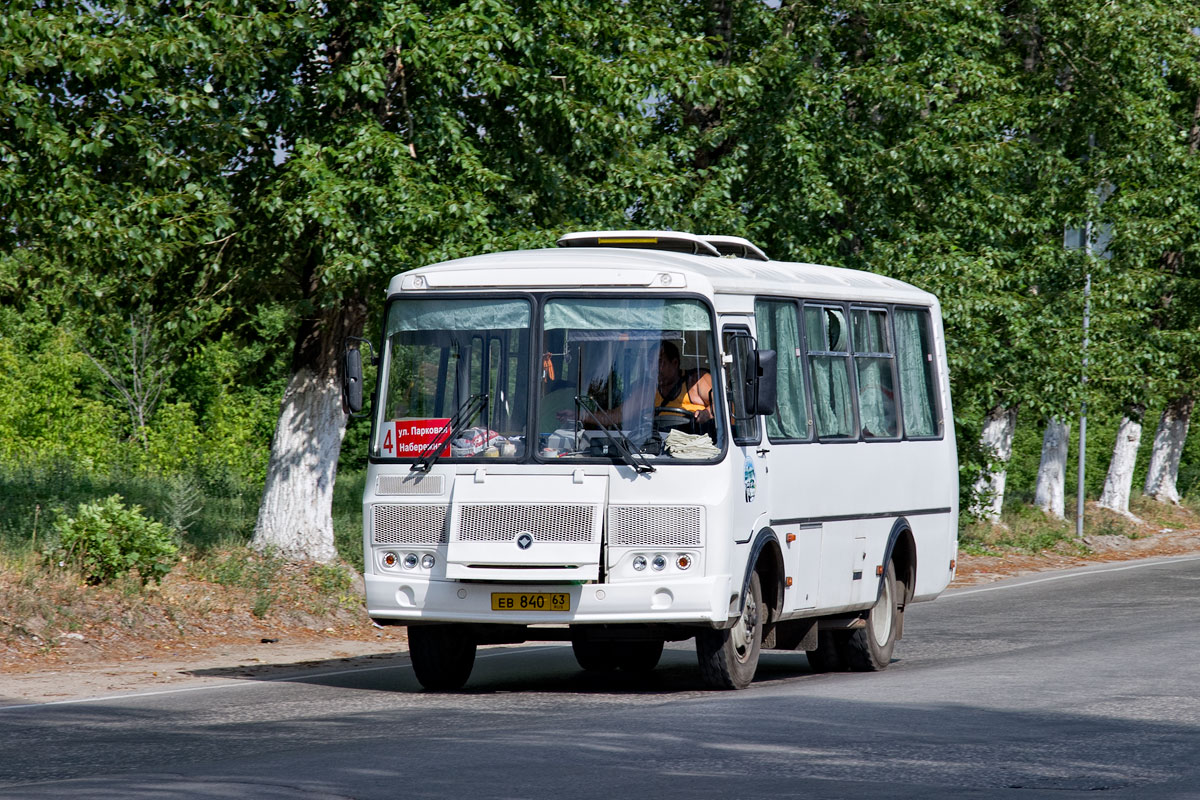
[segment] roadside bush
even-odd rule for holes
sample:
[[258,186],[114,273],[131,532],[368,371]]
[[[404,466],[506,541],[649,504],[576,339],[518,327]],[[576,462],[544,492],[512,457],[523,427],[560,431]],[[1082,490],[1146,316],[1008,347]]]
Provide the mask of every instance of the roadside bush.
[[113,495],[98,502],[80,504],[74,517],[61,516],[57,524],[58,546],[50,555],[54,560],[76,566],[87,582],[93,584],[109,583],[132,570],[136,571],[143,585],[152,580],[158,582],[169,572],[175,561],[178,550],[171,532],[165,525],[145,517],[140,506],[127,507],[120,495]]

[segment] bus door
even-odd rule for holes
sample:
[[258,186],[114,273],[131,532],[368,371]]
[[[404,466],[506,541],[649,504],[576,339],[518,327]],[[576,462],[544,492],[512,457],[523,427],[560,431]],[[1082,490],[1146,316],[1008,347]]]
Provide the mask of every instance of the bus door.
[[758,530],[767,525],[769,492],[769,447],[763,438],[759,417],[745,413],[746,405],[742,390],[746,384],[744,371],[747,358],[755,348],[750,319],[743,317],[725,317],[722,330],[724,376],[727,389],[727,403],[731,419],[734,458],[728,459],[733,471],[731,498],[732,502],[731,519],[735,541],[742,543],[750,541]]

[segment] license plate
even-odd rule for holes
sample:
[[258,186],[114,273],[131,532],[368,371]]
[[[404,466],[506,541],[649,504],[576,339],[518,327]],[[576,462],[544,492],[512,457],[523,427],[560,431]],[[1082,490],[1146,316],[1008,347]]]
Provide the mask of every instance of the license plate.
[[492,610],[499,611],[570,611],[570,595],[566,593],[492,593]]

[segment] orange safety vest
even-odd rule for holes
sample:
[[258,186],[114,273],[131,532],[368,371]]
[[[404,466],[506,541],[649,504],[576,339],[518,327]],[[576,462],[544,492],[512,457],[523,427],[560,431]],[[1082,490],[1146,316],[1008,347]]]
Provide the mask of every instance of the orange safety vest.
[[686,376],[681,381],[681,389],[677,395],[668,402],[664,402],[664,398],[656,389],[655,402],[655,407],[670,407],[679,408],[693,412],[697,412],[707,407],[701,403],[696,403],[690,399],[689,394],[691,389]]

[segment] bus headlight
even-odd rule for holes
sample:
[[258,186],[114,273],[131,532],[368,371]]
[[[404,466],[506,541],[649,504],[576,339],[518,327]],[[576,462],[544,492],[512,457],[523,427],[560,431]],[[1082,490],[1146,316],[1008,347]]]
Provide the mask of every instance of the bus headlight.
[[642,555],[636,555],[632,561],[633,568],[638,571],[643,571],[647,565],[647,559]]
[[409,553],[405,555],[404,562],[405,569],[414,569],[418,564],[418,556],[414,553]]
[[686,553],[677,554],[676,562],[675,562],[678,569],[683,570],[689,569],[693,562],[692,556]]
[[399,561],[397,554],[393,552],[389,551],[382,554],[381,561],[384,567],[389,568],[395,568]]
[[656,554],[652,562],[653,569],[657,571],[661,571],[666,568],[667,560],[665,556],[661,554]]
[[435,564],[435,557],[431,554],[424,554],[421,560],[421,566],[425,569],[432,569]]

